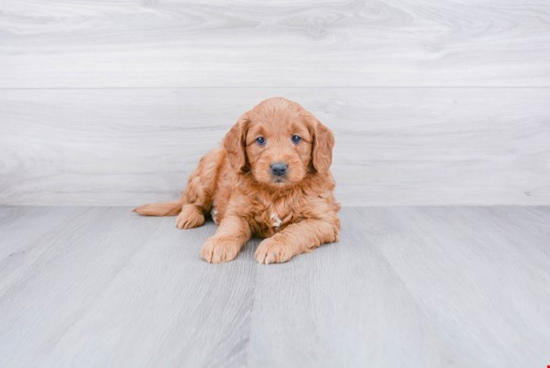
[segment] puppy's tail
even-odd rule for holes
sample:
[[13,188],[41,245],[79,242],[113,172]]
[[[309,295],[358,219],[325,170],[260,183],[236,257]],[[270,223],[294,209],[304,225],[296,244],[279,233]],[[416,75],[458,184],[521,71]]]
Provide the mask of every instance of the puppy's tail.
[[142,205],[132,210],[142,216],[176,216],[181,212],[182,208],[182,204],[179,200],[174,202],[167,202]]

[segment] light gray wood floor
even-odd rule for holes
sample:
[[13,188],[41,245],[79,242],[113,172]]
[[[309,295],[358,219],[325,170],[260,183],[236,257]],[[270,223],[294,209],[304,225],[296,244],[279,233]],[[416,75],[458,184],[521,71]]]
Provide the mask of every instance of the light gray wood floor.
[[543,367],[550,362],[550,207],[397,207],[345,208],[342,213],[342,242],[325,246],[282,265],[257,265],[252,259],[257,240],[251,241],[236,261],[221,265],[209,265],[199,259],[200,244],[216,230],[212,223],[192,231],[175,230],[173,218],[147,218],[135,216],[125,207],[0,207],[0,367],[403,367]]

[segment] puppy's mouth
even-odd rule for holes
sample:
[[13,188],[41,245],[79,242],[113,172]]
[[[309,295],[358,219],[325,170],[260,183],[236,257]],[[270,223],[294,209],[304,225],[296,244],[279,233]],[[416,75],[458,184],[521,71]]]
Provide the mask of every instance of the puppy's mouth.
[[281,177],[277,176],[278,177],[273,177],[272,181],[275,183],[280,184],[286,183],[289,180],[285,177]]

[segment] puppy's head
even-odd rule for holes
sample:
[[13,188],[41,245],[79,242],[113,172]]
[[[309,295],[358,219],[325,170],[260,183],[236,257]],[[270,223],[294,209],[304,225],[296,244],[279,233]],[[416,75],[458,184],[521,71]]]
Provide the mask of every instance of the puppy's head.
[[272,98],[262,102],[250,111],[244,114],[226,136],[224,140],[224,146],[228,153],[232,166],[237,170],[251,173],[257,182],[273,187],[280,188],[297,185],[311,172],[327,173],[331,164],[334,139],[332,132],[298,104],[283,98]]

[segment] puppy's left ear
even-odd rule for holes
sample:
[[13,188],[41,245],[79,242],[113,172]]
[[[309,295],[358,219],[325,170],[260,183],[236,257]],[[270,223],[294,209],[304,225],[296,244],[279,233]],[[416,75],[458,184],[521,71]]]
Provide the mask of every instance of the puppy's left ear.
[[317,172],[322,173],[327,173],[332,163],[332,153],[335,141],[333,132],[312,115],[311,116],[313,121],[310,128],[313,134],[312,161],[313,165]]

